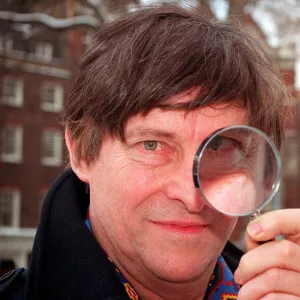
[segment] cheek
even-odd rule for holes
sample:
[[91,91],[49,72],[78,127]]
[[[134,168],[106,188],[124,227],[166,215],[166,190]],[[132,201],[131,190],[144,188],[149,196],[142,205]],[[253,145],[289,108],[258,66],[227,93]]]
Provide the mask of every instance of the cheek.
[[121,165],[117,163],[113,168],[108,168],[104,165],[96,169],[101,170],[92,176],[91,187],[91,202],[95,199],[97,199],[95,205],[100,214],[110,214],[115,222],[120,222],[127,218],[127,223],[129,223],[139,216],[137,213],[141,207],[143,207],[154,192],[155,193],[159,188],[159,179],[155,172],[142,166],[132,166],[129,164],[125,164]]
[[215,232],[220,240],[228,240],[237,222],[238,218],[236,217],[231,217],[218,213],[218,216],[215,217],[215,221],[213,226],[216,228]]
[[99,228],[116,248],[129,253],[133,252],[132,245],[136,245],[142,229],[147,222],[151,204],[151,195],[157,191],[157,182],[156,177],[151,171],[144,168],[133,167],[127,166],[112,169],[108,172],[103,168],[98,170],[103,170],[93,177],[99,179],[91,183],[91,211],[93,210],[96,217]]
[[130,168],[119,170],[117,175],[119,180],[122,178],[123,182],[119,182],[111,188],[116,190],[114,193],[119,193],[116,196],[118,203],[122,202],[123,211],[126,211],[126,214],[130,214],[132,218],[132,222],[136,218],[141,218],[142,211],[145,211],[148,205],[152,195],[156,193],[160,189],[161,183],[155,171],[154,173],[151,169],[148,169],[143,166],[139,167],[135,166],[134,168]]

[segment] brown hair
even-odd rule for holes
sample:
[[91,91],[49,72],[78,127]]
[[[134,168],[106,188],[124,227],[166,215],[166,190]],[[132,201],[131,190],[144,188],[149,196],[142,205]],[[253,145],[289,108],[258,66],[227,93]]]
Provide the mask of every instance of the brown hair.
[[[145,114],[155,107],[190,110],[195,108],[220,102],[242,105],[248,109],[250,124],[272,136],[278,148],[281,143],[283,132],[282,108],[288,96],[286,89],[275,69],[274,65],[263,50],[258,39],[254,37],[236,24],[212,20],[197,9],[188,9],[171,4],[152,7],[142,8],[136,11],[128,13],[109,23],[101,24],[97,30],[92,44],[81,63],[78,76],[65,107],[64,122],[75,142],[77,160],[83,159],[90,163],[98,157],[102,138],[105,133],[124,139],[124,128],[129,118],[138,113]],[[188,104],[170,107],[166,101],[171,96],[197,86],[202,87],[195,100]]]

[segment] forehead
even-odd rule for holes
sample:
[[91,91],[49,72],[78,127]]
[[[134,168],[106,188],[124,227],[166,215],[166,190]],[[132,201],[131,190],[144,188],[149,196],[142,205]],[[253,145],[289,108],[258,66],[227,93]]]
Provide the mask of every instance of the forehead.
[[191,111],[175,110],[165,110],[157,108],[152,109],[146,116],[138,115],[131,118],[128,122],[125,129],[125,134],[130,132],[135,128],[155,128],[163,130],[165,128],[176,132],[179,129],[186,130],[198,128],[202,128],[202,130],[209,130],[209,128],[215,128],[216,130],[227,126],[247,124],[247,115],[245,109],[232,106],[228,107],[220,106],[210,107],[199,108]]
[[[133,135],[144,135],[157,132],[175,138],[191,137],[195,136],[204,138],[216,130],[225,127],[235,125],[247,125],[247,114],[246,109],[227,103],[222,103],[212,106],[207,106],[198,108],[190,111],[180,110],[169,110],[158,108],[154,108],[145,116],[139,114],[130,118],[125,128],[125,137],[127,138]],[[167,101],[169,104],[182,103],[187,103],[193,100],[199,89],[196,88],[177,95],[171,98]]]

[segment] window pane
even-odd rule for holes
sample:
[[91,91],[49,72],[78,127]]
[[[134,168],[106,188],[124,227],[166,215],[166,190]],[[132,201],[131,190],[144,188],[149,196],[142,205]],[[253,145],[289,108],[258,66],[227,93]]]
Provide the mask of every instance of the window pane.
[[2,129],[1,136],[1,145],[0,149],[1,155],[0,157],[2,161],[17,163],[21,161],[22,160],[23,132],[22,127],[18,126],[12,126],[8,125]]
[[45,88],[44,93],[44,102],[49,103],[47,104],[54,105],[55,103],[55,92],[54,88],[48,87],[49,88]]
[[54,157],[54,133],[52,132],[45,132],[43,138],[43,157],[51,158]]
[[0,226],[12,226],[13,206],[13,193],[8,191],[2,191],[4,192],[0,192]]
[[16,132],[15,128],[6,128],[3,133],[3,152],[6,154],[12,154],[16,152]]
[[7,77],[3,80],[2,99],[3,103],[19,107],[20,106],[22,105],[23,101],[23,80],[19,79]]
[[36,50],[37,56],[41,59],[48,62],[51,61],[52,57],[53,48],[52,44],[48,43],[39,43],[38,45],[37,43]]
[[63,87],[59,85],[55,84],[51,84],[46,83],[44,87],[42,93],[42,99],[41,108],[46,111],[55,112],[59,112],[62,110],[63,106]]
[[16,97],[17,95],[17,86],[16,82],[14,82],[10,80],[9,80],[5,82],[4,89],[4,96],[7,97]]
[[58,130],[47,130],[43,132],[42,141],[42,163],[45,165],[49,165],[56,166],[61,164],[62,160],[62,141],[63,143],[62,133]]

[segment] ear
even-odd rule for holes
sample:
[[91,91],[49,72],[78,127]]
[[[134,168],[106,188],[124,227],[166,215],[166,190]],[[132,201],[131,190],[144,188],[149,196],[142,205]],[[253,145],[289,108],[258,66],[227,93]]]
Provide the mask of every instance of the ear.
[[84,160],[78,161],[76,157],[75,150],[75,141],[73,137],[71,135],[67,127],[65,131],[65,136],[66,144],[68,149],[70,160],[71,167],[74,172],[80,180],[84,182],[89,183],[89,179],[90,169],[88,164]]

